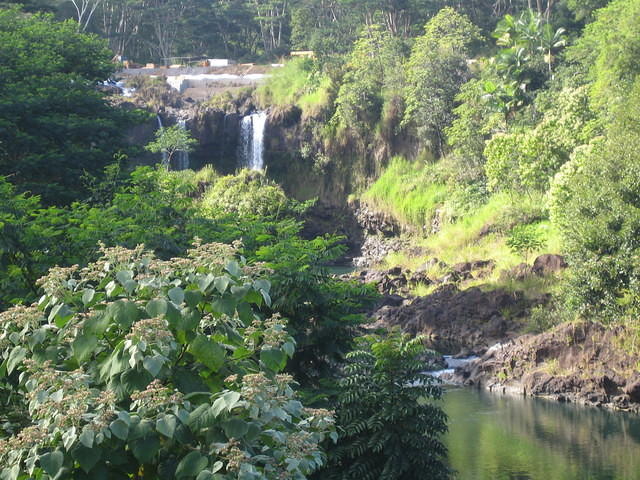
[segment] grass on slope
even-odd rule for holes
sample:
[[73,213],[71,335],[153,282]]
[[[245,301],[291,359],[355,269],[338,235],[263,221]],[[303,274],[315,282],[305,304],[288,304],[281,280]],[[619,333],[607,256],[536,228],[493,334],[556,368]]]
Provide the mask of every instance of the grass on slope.
[[256,89],[256,97],[262,106],[284,106],[295,105],[301,108],[306,116],[312,116],[331,102],[331,92],[332,84],[330,78],[317,71],[315,63],[313,59],[298,58],[287,62],[284,67],[277,69],[268,81]]
[[[488,276],[463,282],[462,287],[482,286],[487,289],[501,287],[511,291],[524,290],[534,295],[550,291],[556,283],[554,278],[531,277],[520,281],[503,278],[502,272],[526,261],[530,264],[536,256],[545,253],[558,253],[562,252],[559,234],[545,217],[545,213],[541,206],[544,202],[542,196],[511,196],[504,194],[496,194],[486,204],[471,214],[454,223],[446,224],[437,234],[415,241],[413,246],[422,247],[425,253],[417,256],[401,252],[392,253],[385,260],[385,267],[401,266],[405,269],[415,271],[431,259],[436,258],[450,266],[462,262],[482,260],[494,260],[497,266]],[[510,250],[506,241],[513,227],[522,224],[534,224],[545,244],[543,247],[529,253],[527,258]],[[426,271],[429,278],[439,278],[446,272],[446,268],[435,265]],[[417,295],[427,295],[437,287],[432,285],[419,285],[413,293]]]
[[418,162],[411,163],[400,157],[395,157],[380,178],[363,194],[362,199],[374,208],[389,214],[394,217],[406,226],[423,231],[428,231],[436,211],[446,200],[447,188],[444,184],[435,182],[430,167]]

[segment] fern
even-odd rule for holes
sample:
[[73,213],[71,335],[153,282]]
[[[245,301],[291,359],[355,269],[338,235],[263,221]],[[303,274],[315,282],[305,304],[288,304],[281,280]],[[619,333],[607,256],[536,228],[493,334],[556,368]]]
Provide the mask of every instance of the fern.
[[338,405],[338,425],[341,435],[336,446],[329,453],[330,468],[322,474],[321,479],[350,480],[412,480],[425,479],[436,480],[449,478],[450,472],[444,461],[447,452],[439,437],[446,431],[446,414],[431,401],[440,398],[442,390],[435,379],[422,373],[425,350],[423,337],[411,338],[394,330],[385,339],[372,335],[359,339],[359,349],[348,354]]

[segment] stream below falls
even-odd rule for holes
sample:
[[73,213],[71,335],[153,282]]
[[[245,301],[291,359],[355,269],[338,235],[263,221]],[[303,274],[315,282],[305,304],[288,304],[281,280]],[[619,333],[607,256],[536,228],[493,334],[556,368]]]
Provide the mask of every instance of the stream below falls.
[[640,480],[640,416],[571,404],[564,404],[549,400],[496,394],[481,390],[447,386],[444,397],[444,408],[449,417],[449,431],[445,439],[452,468],[457,471],[456,480]]

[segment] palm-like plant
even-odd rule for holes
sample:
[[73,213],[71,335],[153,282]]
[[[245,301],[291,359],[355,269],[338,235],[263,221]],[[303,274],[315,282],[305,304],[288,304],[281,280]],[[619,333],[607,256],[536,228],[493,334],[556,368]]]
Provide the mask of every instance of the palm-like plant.
[[544,59],[548,66],[550,74],[552,71],[552,67],[554,59],[554,53],[566,46],[567,42],[564,28],[559,28],[554,30],[550,23],[544,25],[540,39],[540,43],[538,50],[544,54]]
[[332,466],[329,472],[323,472],[322,479],[343,480],[412,480],[427,479],[436,480],[449,478],[449,470],[443,461],[447,451],[439,438],[446,430],[446,416],[440,407],[430,400],[440,398],[441,389],[434,378],[424,373],[424,337],[412,338],[394,330],[386,339],[370,336],[361,339],[360,349],[349,354],[345,377],[342,383],[338,411],[338,424],[341,434],[337,447],[330,454]]

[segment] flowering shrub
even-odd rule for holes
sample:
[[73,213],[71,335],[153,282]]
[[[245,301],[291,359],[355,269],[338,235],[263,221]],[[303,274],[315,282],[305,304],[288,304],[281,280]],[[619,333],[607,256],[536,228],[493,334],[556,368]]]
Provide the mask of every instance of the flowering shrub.
[[238,245],[196,244],[186,257],[161,262],[143,249],[103,248],[100,260],[86,267],[54,268],[39,282],[45,293],[37,305],[15,307],[0,314],[1,392],[11,391],[7,402],[14,411],[6,430],[10,435],[0,440],[0,476],[3,480],[83,478],[224,479],[303,479],[325,462],[319,444],[328,436],[335,437],[331,412],[306,409],[296,397],[291,376],[279,373],[296,348],[282,317],[263,318],[256,313],[258,306],[271,304],[269,282],[263,278],[268,271],[261,265],[248,266],[235,252]]

